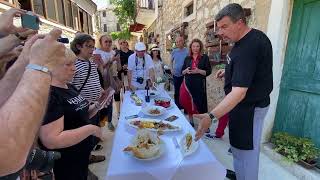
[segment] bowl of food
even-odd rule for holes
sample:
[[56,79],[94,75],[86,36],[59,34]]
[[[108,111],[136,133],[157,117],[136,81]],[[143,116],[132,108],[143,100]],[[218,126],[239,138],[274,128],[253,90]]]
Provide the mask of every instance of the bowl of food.
[[131,145],[130,145],[123,150],[123,151],[128,152],[132,152],[132,155],[138,159],[146,160],[149,159],[153,159],[160,156],[162,154],[161,151],[161,142],[160,138],[156,134],[149,131],[145,129],[139,129],[137,133],[132,140]]
[[143,107],[142,111],[145,115],[152,116],[160,116],[164,114],[166,110],[164,107],[160,106],[148,106],[144,108]]
[[171,105],[171,99],[170,98],[160,97],[161,98],[156,98],[154,99],[155,105],[164,107],[165,108],[169,108]]

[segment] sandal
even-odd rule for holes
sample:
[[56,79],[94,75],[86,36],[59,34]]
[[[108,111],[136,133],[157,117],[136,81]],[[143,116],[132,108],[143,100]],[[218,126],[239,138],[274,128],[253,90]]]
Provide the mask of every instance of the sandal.
[[101,155],[90,155],[89,160],[89,164],[101,162],[105,160],[105,156]]
[[93,151],[98,151],[103,149],[103,146],[98,144],[99,145],[96,145]]

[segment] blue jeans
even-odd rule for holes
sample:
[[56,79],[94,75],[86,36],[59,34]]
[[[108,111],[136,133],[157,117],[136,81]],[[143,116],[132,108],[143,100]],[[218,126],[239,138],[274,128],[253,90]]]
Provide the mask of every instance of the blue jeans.
[[184,76],[179,77],[175,76],[173,76],[174,90],[174,97],[175,103],[178,107],[179,109],[183,109],[182,108],[179,102],[180,90],[180,88],[184,78]]

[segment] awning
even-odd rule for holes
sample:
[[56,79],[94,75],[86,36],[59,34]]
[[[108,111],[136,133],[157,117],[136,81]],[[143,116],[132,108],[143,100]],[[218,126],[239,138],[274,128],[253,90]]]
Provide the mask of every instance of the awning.
[[137,32],[143,30],[143,29],[145,26],[145,25],[138,23],[133,23],[135,24],[131,24],[129,27],[129,31],[132,32]]

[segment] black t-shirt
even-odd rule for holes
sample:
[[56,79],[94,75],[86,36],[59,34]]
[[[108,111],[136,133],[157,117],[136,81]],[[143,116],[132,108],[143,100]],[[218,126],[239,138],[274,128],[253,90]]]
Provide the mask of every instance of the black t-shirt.
[[243,38],[236,43],[227,57],[228,63],[226,66],[225,77],[225,85],[224,89],[226,94],[230,93],[233,87],[244,87],[248,88],[245,98],[232,110],[229,113],[229,130],[230,144],[234,147],[245,150],[253,149],[253,127],[254,109],[257,107],[267,107],[270,103],[269,95],[273,88],[272,63],[272,46],[270,41],[264,33],[255,29],[250,30]]
[[[127,51],[129,52],[124,52],[121,50],[118,51],[118,52],[120,55],[121,66],[122,66],[126,64],[127,66],[128,62],[128,59],[130,55],[134,53],[133,51],[129,50]],[[127,74],[127,70],[122,70],[121,69],[120,74],[123,72],[126,76]]]
[[[50,94],[49,101],[46,113],[44,117],[43,124],[44,125],[48,124],[57,120],[62,117],[64,117],[64,130],[70,130],[79,128],[88,124],[89,114],[88,112],[89,108],[89,102],[83,97],[80,94],[74,86],[68,83],[68,89],[61,88],[59,87],[51,86],[50,90]],[[73,146],[61,149],[56,149],[55,151],[61,152],[63,158],[63,153],[78,155],[84,153],[90,152],[90,140],[91,136],[90,136],[79,143]],[[44,147],[40,141],[40,144],[44,149],[49,150],[45,146]]]
[[272,46],[270,41],[268,37],[262,32],[253,28],[249,33],[247,33],[241,40],[237,41],[229,54],[227,58],[229,62],[226,67],[225,80],[225,85],[224,87],[226,94],[230,93],[233,87],[247,87],[248,89],[246,96],[242,103],[250,102],[251,103],[258,103],[257,106],[260,107],[260,106],[265,107],[270,103],[269,96],[273,88],[272,63],[273,58],[272,55]]

